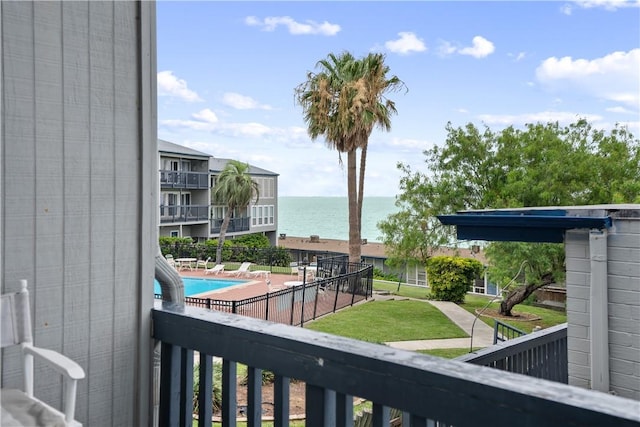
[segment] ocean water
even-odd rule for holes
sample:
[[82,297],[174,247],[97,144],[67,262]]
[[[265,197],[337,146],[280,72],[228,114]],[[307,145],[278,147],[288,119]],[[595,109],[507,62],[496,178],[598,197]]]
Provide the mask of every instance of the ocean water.
[[[278,197],[278,233],[284,233],[290,236],[296,236],[303,237],[313,235],[317,235],[321,238],[348,240],[348,202],[346,197]],[[376,224],[391,214],[397,212],[398,208],[394,205],[395,197],[365,197],[363,202],[362,223],[361,237],[371,242],[381,242],[381,233],[377,228]]]

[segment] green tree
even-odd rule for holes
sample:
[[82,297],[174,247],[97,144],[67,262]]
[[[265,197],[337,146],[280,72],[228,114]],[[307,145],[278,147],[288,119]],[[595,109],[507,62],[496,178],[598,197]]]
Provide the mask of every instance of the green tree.
[[[392,253],[430,253],[436,246],[454,242],[453,227],[444,227],[433,220],[435,215],[453,213],[459,210],[615,203],[636,203],[640,201],[640,141],[623,127],[617,126],[607,132],[595,129],[585,120],[579,120],[563,128],[558,123],[528,124],[522,129],[510,127],[496,133],[487,127],[480,129],[472,124],[456,128],[448,123],[446,143],[426,151],[426,172],[414,171],[402,163],[398,166],[404,174],[400,182],[399,211],[380,225],[386,243],[392,246]],[[515,276],[522,263],[526,261],[524,290],[516,288],[506,298],[502,314],[509,314],[512,307],[523,300],[537,287],[560,281],[559,274],[564,271],[564,252],[562,246],[517,243],[493,242],[487,248],[487,254],[491,262],[490,277],[500,280]],[[427,231],[422,239],[410,238],[423,223]],[[402,223],[407,218],[412,222],[408,225],[394,226],[394,222]],[[412,233],[404,233],[403,229],[410,229]]]
[[224,204],[227,208],[221,226],[216,253],[216,264],[222,263],[222,251],[228,226],[231,218],[234,212],[245,210],[255,196],[256,203],[259,198],[259,189],[257,183],[253,181],[251,177],[248,173],[249,165],[245,163],[235,160],[230,160],[217,178],[213,190],[213,196],[214,204]]
[[[404,84],[395,76],[388,77],[389,69],[384,63],[385,55],[372,53],[358,60],[351,53],[345,52],[338,56],[332,54],[317,63],[320,72],[307,72],[307,80],[295,88],[296,101],[303,107],[303,116],[308,128],[308,133],[313,141],[322,135],[329,148],[338,150],[339,159],[342,163],[341,153],[347,153],[347,184],[349,223],[349,257],[351,262],[359,262],[361,257],[361,219],[368,140],[375,126],[388,131],[391,126],[391,115],[396,113],[395,103],[386,98],[386,93],[403,88]],[[360,168],[357,172],[357,153],[360,149]]]

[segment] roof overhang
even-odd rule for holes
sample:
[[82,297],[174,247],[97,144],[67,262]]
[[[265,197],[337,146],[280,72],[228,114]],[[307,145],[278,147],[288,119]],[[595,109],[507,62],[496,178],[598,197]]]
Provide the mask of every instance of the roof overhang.
[[568,209],[518,209],[514,210],[466,211],[451,215],[440,215],[436,217],[445,225],[455,225],[457,229],[457,239],[464,240],[511,241],[560,243],[564,241],[564,232],[571,229],[603,229],[611,227],[612,221],[610,216],[586,216],[574,215]]

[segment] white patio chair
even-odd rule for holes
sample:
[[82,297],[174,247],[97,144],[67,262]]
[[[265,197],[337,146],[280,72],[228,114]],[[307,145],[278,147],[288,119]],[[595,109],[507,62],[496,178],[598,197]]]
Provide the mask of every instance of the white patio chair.
[[[26,280],[21,280],[21,291],[2,295],[0,308],[1,328],[1,348],[19,345],[21,349],[21,353],[24,379],[24,391],[15,389],[2,389],[0,394],[1,400],[1,417],[0,426],[32,426],[78,427],[82,424],[74,419],[76,397],[77,381],[86,377],[83,368],[71,359],[55,351],[33,346],[32,340],[30,306]],[[65,388],[64,402],[64,411],[59,410],[41,401],[34,396],[34,356],[59,373],[63,376]]]
[[205,275],[210,274],[216,275],[224,272],[224,269],[225,265],[223,264],[218,264],[211,268],[205,269]]
[[229,271],[229,275],[235,276],[238,277],[249,273],[249,268],[251,264],[251,262],[243,262],[238,269],[233,271]]
[[199,268],[199,267],[203,267],[204,270],[207,270],[208,266],[209,261],[210,263],[211,257],[209,257],[205,260],[198,260],[196,263],[196,270],[200,269]]

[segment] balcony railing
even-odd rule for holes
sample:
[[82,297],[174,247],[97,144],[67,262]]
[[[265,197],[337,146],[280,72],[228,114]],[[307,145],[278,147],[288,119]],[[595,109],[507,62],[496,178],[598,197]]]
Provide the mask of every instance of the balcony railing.
[[479,365],[485,366],[538,378],[564,383],[568,383],[567,330],[567,323],[505,341],[490,347],[457,358],[456,360]]
[[[241,218],[232,218],[229,223],[227,230],[227,232],[233,232],[250,231],[250,217],[243,217]],[[211,219],[211,234],[219,234],[223,220],[224,219]]]
[[210,176],[208,172],[188,172],[180,171],[160,170],[160,178],[161,188],[192,189],[209,189]]
[[199,383],[198,426],[211,426],[212,357],[222,358],[222,426],[235,426],[237,419],[237,363],[248,365],[248,404],[242,408],[248,419],[248,426],[261,426],[261,370],[266,369],[274,372],[274,426],[289,426],[289,380],[296,379],[305,382],[305,425],[309,427],[333,425],[338,426],[353,426],[353,395],[373,402],[373,426],[389,426],[390,407],[402,411],[404,425],[419,426],[435,425],[431,420],[457,426],[508,426],[519,425],[542,426],[638,426],[640,416],[634,401],[606,394],[466,363],[438,358],[407,351],[237,315],[157,301],[152,313],[154,338],[161,342],[159,421],[161,426],[191,426],[193,422],[193,381],[194,351],[199,353]]
[[192,222],[198,222],[208,221],[209,217],[209,206],[205,205],[186,205],[170,206],[160,205],[160,219],[161,223]]

